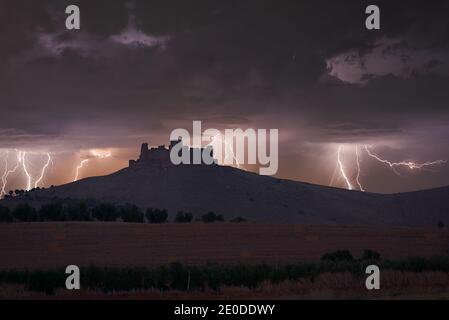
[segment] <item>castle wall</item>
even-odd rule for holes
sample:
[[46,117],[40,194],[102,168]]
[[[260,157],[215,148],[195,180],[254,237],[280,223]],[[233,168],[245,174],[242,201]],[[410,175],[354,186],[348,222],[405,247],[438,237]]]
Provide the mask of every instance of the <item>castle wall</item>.
[[[171,141],[168,149],[164,146],[160,146],[156,148],[149,148],[147,143],[143,143],[141,146],[141,150],[139,158],[136,160],[129,160],[129,167],[133,167],[137,165],[148,165],[167,166],[172,165],[170,158],[170,151],[173,146],[180,142],[182,143],[180,139],[177,141]],[[194,149],[190,147],[190,163],[194,164],[193,163],[193,159]],[[204,148],[200,148],[201,152],[203,152]],[[211,152],[213,156],[213,151],[211,151]],[[202,157],[201,162],[203,163]]]

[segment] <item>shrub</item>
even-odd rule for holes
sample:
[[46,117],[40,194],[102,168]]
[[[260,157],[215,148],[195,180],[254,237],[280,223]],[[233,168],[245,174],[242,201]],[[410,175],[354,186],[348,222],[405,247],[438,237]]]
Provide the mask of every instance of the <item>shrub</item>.
[[169,287],[172,289],[185,291],[188,288],[189,284],[189,271],[187,267],[179,263],[175,262],[176,263],[172,263],[169,267],[169,272],[171,277]]
[[12,222],[13,220],[11,215],[10,210],[8,207],[0,206],[0,222]]
[[443,221],[439,221],[437,225],[439,229],[440,228],[441,229],[445,227],[445,225]]
[[16,189],[14,192],[16,196],[21,196],[25,194],[25,190],[21,189],[22,190]]
[[362,254],[361,261],[380,261],[381,259],[381,255],[377,252],[372,250],[366,249],[365,249]]
[[149,223],[163,223],[167,222],[168,216],[167,210],[163,209],[164,210],[158,209],[148,208],[146,211],[146,217]]
[[72,203],[68,203],[65,207],[65,211],[67,219],[67,220],[74,221],[89,221],[91,220],[89,212],[87,205],[83,202],[70,202]]
[[202,221],[206,223],[210,223],[218,221],[223,222],[224,220],[223,216],[221,215],[217,215],[213,212],[208,212],[208,213],[202,216],[201,219]]
[[45,221],[65,221],[66,217],[61,203],[48,203],[50,204],[46,204],[42,205],[39,211],[39,216],[40,220]]
[[43,292],[48,295],[53,295],[56,289],[61,287],[61,283],[65,283],[65,276],[64,272],[56,270],[42,271],[38,270],[31,273],[29,277],[27,288],[32,291]]
[[37,221],[37,215],[36,211],[33,207],[26,203],[22,203],[22,204],[17,205],[12,212],[12,214],[13,218],[19,221]]
[[176,216],[175,218],[175,222],[182,223],[188,223],[192,222],[193,218],[193,214],[189,212],[184,213],[183,211],[179,211]]
[[333,252],[324,254],[321,258],[322,261],[327,261],[338,262],[347,261],[351,262],[355,260],[350,251],[346,250],[339,250]]
[[96,219],[100,221],[114,221],[119,217],[116,206],[112,204],[103,203],[96,206],[92,209],[92,216]]
[[140,210],[140,208],[135,205],[130,204],[126,204],[126,205],[120,208],[120,215],[123,221],[125,222],[129,222],[142,223],[144,220],[144,216],[142,210]]

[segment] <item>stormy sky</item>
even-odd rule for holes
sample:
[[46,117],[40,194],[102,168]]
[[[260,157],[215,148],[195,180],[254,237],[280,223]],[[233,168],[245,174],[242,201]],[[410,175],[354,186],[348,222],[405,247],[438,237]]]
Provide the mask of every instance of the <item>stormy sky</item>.
[[[329,0],[265,1],[232,0],[152,1],[88,0],[84,1],[0,0],[0,175],[15,165],[17,151],[28,152],[28,167],[35,182],[50,152],[53,160],[40,185],[60,184],[72,181],[80,160],[90,160],[80,171],[81,177],[110,173],[127,165],[127,160],[138,156],[140,143],[147,141],[152,145],[167,144],[170,132],[179,127],[191,130],[192,120],[202,120],[204,128],[250,128],[279,129],[279,177],[343,188],[347,187],[337,167],[337,152],[340,147],[344,167],[354,187],[356,174],[356,146],[359,146],[360,181],[366,191],[386,193],[410,191],[449,185],[449,164],[439,164],[412,170],[406,166],[391,169],[388,165],[369,156],[363,146],[367,145],[378,156],[389,161],[423,163],[436,160],[449,160],[449,1],[366,1],[356,0],[334,1]],[[81,30],[65,30],[65,7],[70,4],[79,5],[81,12]],[[381,11],[381,30],[367,30],[365,9],[368,4],[377,4]],[[24,188],[26,178],[20,169],[9,176],[7,189]]]

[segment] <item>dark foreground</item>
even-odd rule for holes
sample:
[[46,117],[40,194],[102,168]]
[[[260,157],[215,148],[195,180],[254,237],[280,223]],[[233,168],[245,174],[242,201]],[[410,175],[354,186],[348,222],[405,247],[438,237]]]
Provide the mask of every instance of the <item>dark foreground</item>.
[[[245,223],[221,223],[163,224],[159,225],[94,222],[72,223],[22,223],[0,224],[0,298],[123,299],[240,299],[377,298],[449,298],[449,231],[445,229],[374,228],[370,227],[323,226]],[[81,267],[85,286],[79,291],[67,291],[64,287],[64,267],[75,264]],[[375,263],[382,268],[382,288],[378,291],[366,291],[364,268],[367,263]],[[323,254],[337,250],[349,250],[357,259],[352,262],[319,262]],[[381,261],[362,261],[358,259],[366,248],[381,254]],[[421,257],[410,261],[409,257]]]

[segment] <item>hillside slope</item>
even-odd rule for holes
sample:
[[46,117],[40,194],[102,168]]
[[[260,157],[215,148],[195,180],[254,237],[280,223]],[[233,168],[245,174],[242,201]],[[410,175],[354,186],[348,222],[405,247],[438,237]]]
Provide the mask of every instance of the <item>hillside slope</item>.
[[403,194],[387,195],[357,192],[262,176],[230,167],[216,166],[183,166],[162,168],[146,166],[123,169],[110,175],[85,179],[72,183],[44,190],[35,191],[28,195],[29,199],[36,201],[50,201],[56,198],[94,198],[99,201],[118,203],[133,203],[143,207],[167,208],[172,218],[178,210],[189,211],[197,215],[212,211],[223,215],[228,219],[239,216],[255,221],[322,224],[349,224],[385,226],[435,226],[439,220],[449,224],[449,187]]

